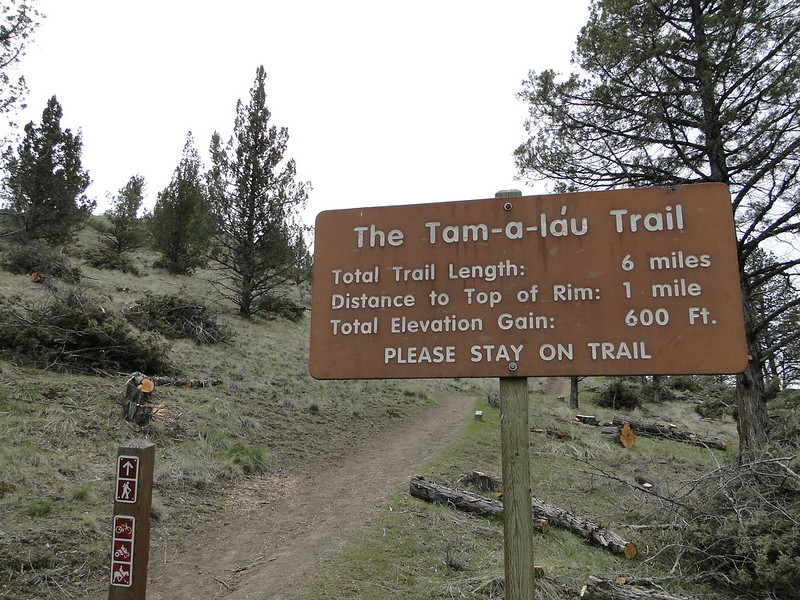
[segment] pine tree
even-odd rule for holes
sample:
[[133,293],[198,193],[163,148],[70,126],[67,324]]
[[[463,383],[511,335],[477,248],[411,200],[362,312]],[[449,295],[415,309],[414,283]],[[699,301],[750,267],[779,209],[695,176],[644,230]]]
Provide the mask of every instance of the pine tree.
[[224,148],[218,132],[214,134],[211,144],[212,168],[208,175],[210,193],[217,221],[215,261],[224,274],[217,282],[221,294],[237,305],[241,316],[248,318],[261,310],[270,293],[294,276],[296,263],[294,248],[297,234],[301,227],[298,212],[307,199],[308,184],[295,182],[296,168],[294,160],[284,158],[288,142],[288,130],[270,124],[271,114],[266,105],[265,72],[261,65],[257,71],[249,102],[238,101],[233,135]]
[[25,126],[25,136],[15,153],[11,147],[4,154],[5,170],[6,203],[12,212],[15,239],[23,244],[36,240],[43,240],[54,245],[65,245],[76,231],[84,226],[96,203],[84,194],[90,183],[89,173],[82,168],[81,158],[82,142],[80,134],[73,134],[69,129],[61,130],[62,108],[54,95],[48,102],[42,114],[42,123],[38,126],[31,122]]
[[150,222],[150,229],[155,249],[160,252],[161,258],[154,264],[173,274],[190,274],[197,268],[206,264],[213,224],[211,217],[200,157],[194,146],[193,137],[189,132],[183,151],[182,157],[168,186],[159,193]]
[[[750,364],[737,381],[738,428],[742,455],[763,449],[768,438],[763,367],[775,349],[764,342],[765,316],[757,312],[758,291],[768,278],[795,277],[800,260],[791,248],[774,263],[754,270],[751,256],[765,246],[782,244],[800,229],[800,61],[800,10],[794,0],[593,0],[589,19],[579,35],[572,60],[581,71],[563,79],[551,70],[530,74],[520,96],[529,104],[528,141],[516,151],[517,163],[523,179],[553,181],[554,191],[681,184],[712,181],[725,183],[731,188],[737,233],[741,284]],[[791,310],[796,302],[792,297],[772,312],[771,319]],[[800,333],[784,340],[795,343]]]

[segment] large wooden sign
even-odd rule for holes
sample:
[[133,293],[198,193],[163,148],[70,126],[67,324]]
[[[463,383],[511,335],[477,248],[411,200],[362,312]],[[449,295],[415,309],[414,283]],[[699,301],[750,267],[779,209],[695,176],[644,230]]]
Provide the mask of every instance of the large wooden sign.
[[700,184],[675,188],[653,188],[326,211],[316,221],[310,372],[317,379],[546,376],[634,374],[708,374],[741,372],[747,360],[730,194],[723,184]]

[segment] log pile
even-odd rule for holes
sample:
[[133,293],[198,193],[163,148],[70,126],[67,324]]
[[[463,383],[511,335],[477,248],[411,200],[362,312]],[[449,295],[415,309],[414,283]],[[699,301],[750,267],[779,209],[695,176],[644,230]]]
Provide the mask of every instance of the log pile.
[[[602,427],[601,433],[626,447],[631,447],[625,443],[633,445],[636,436],[665,439],[724,451],[731,450],[732,442],[728,440],[722,440],[700,436],[692,432],[681,431],[671,424],[648,423],[636,422],[615,417],[610,423],[602,423],[595,415],[575,415],[575,422],[579,424]],[[630,432],[622,431],[626,426],[630,428]]]
[[691,598],[679,597],[669,594],[656,587],[649,581],[641,581],[649,587],[641,587],[636,580],[629,580],[625,578],[619,578],[613,581],[591,575],[579,594],[581,598],[600,600],[692,600]]
[[620,427],[622,423],[628,423],[637,435],[645,437],[660,438],[686,443],[697,446],[711,448],[726,451],[731,449],[732,445],[732,441],[724,441],[712,438],[705,438],[691,432],[680,431],[673,424],[666,425],[655,423],[647,423],[623,421],[620,419],[616,418],[612,420],[612,425]]
[[[566,529],[583,537],[588,541],[599,545],[616,554],[621,554],[630,560],[638,554],[635,544],[608,530],[588,519],[576,515],[538,498],[531,498],[531,506],[534,518],[534,526],[537,531],[544,533],[550,525]],[[498,516],[503,514],[502,502],[483,497],[466,491],[453,489],[430,482],[421,477],[416,477],[411,480],[410,491],[411,496],[433,503],[447,504],[457,509],[485,516]]]

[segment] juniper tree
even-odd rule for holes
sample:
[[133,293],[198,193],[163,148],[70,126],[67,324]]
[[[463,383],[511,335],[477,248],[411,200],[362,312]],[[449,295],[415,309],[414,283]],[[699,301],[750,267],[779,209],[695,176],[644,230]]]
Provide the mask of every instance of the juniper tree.
[[241,316],[247,318],[263,309],[263,301],[279,286],[292,279],[296,272],[294,244],[300,228],[299,209],[305,204],[309,187],[307,183],[295,182],[296,166],[294,160],[285,158],[289,136],[286,127],[279,128],[270,124],[271,114],[266,104],[265,69],[259,66],[248,103],[238,102],[232,138],[223,146],[221,135],[215,132],[210,147],[212,167],[208,174],[209,190],[217,222],[214,258],[223,275],[216,283],[222,296],[234,302]]
[[211,218],[206,188],[202,172],[202,164],[198,153],[194,146],[193,137],[189,132],[183,151],[182,157],[168,186],[159,193],[150,221],[150,229],[154,247],[162,256],[155,264],[173,274],[189,274],[202,265],[206,264],[213,224]]
[[70,129],[61,130],[62,108],[54,95],[49,100],[42,114],[42,124],[28,123],[24,128],[25,136],[16,150],[9,148],[4,155],[5,171],[5,202],[11,211],[14,237],[18,242],[25,244],[35,240],[42,240],[55,245],[64,245],[75,232],[84,226],[96,203],[84,194],[90,183],[89,173],[82,168],[82,140],[80,134],[73,134]]
[[104,245],[107,249],[117,253],[122,253],[140,248],[145,243],[145,234],[143,223],[138,214],[142,207],[145,189],[145,178],[140,175],[133,175],[111,200],[111,207],[106,213],[108,224],[100,222],[92,226],[100,233]]
[[[758,313],[756,300],[762,287],[774,278],[794,278],[800,260],[791,248],[783,247],[778,260],[759,266],[750,257],[766,246],[779,247],[800,229],[800,61],[800,10],[795,0],[593,0],[589,18],[578,37],[572,60],[578,72],[562,78],[551,70],[530,73],[519,96],[529,105],[528,141],[515,151],[520,175],[524,180],[550,180],[555,191],[679,184],[714,181],[729,184],[737,229],[739,266],[750,364],[737,380],[738,427],[742,453],[761,450],[768,440],[763,367],[777,349],[764,341],[765,318],[778,318],[799,303],[794,294],[766,315]],[[783,345],[796,343],[800,330],[782,338]]]

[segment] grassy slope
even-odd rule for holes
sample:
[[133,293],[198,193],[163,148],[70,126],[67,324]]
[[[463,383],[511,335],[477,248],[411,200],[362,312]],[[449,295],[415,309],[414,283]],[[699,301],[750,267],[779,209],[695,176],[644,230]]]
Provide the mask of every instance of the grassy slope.
[[[626,526],[653,524],[669,507],[663,500],[634,488],[634,470],[645,472],[657,480],[660,494],[678,499],[686,490],[684,484],[719,461],[735,460],[735,455],[706,450],[677,443],[639,438],[633,448],[625,449],[602,438],[597,429],[572,424],[573,412],[558,398],[542,394],[539,380],[531,380],[530,426],[536,428],[553,428],[570,433],[571,439],[561,440],[541,434],[531,433],[531,467],[533,495],[580,515],[589,517],[637,544],[640,554],[632,562],[602,549],[586,545],[580,537],[557,528],[535,536],[535,562],[544,567],[546,577],[537,581],[537,599],[576,598],[589,575],[611,578],[621,575],[643,577],[667,575],[663,569],[650,561],[666,544],[647,531],[634,531]],[[390,597],[417,600],[436,598],[502,598],[503,556],[502,523],[431,505],[410,497],[406,489],[398,489],[361,541],[350,546],[311,586],[300,600],[326,598],[381,599]],[[479,401],[477,408],[484,411],[484,422],[473,421],[463,439],[426,468],[422,475],[434,482],[458,488],[461,475],[476,469],[500,477],[499,411]],[[659,418],[637,411],[630,417],[634,420],[669,420],[683,427],[694,427],[698,434],[729,436],[732,432],[732,423],[700,423],[688,403],[672,403],[659,407]],[[613,414],[588,403],[591,394],[583,394],[584,410],[608,420]],[[698,597],[711,598],[709,590],[687,588]],[[664,583],[668,587],[682,586],[680,580]]]
[[[171,355],[186,376],[221,378],[224,384],[202,389],[159,387],[152,398],[160,407],[154,423],[143,429],[124,422],[119,402],[129,373],[98,377],[42,371],[0,361],[0,598],[62,597],[98,597],[107,585],[113,462],[119,445],[132,438],[145,438],[157,444],[154,502],[154,550],[187,523],[196,523],[225,504],[229,492],[245,477],[302,469],[346,451],[358,439],[388,427],[431,401],[429,388],[472,388],[472,383],[402,381],[318,382],[307,374],[308,319],[297,325],[282,319],[239,319],[230,306],[215,301],[204,272],[192,277],[174,277],[150,268],[145,254],[138,260],[146,275],[139,277],[89,268],[73,255],[73,263],[82,267],[83,282],[108,310],[121,310],[147,292],[204,298],[233,333],[233,342],[218,346],[198,346],[186,341],[174,342]],[[48,292],[27,277],[0,272],[0,301],[37,300]],[[84,234],[84,247],[93,244]]]
[[[118,403],[127,374],[105,377],[67,375],[0,364],[0,598],[99,597],[107,584],[113,459],[119,444],[135,436],[157,443],[153,552],[187,523],[197,522],[220,508],[241,478],[305,468],[345,451],[353,440],[389,426],[429,402],[436,390],[455,389],[482,396],[488,382],[466,380],[318,382],[307,376],[307,322],[296,325],[280,319],[243,321],[225,304],[213,305],[235,336],[225,346],[197,346],[184,341],[173,344],[173,357],[187,376],[222,378],[224,385],[203,389],[158,388],[153,398],[162,407],[154,424],[142,430],[123,421]],[[502,525],[417,502],[399,489],[363,541],[353,545],[313,583],[310,598],[496,598],[497,577],[502,574]],[[573,511],[592,517],[627,536],[626,524],[648,524],[663,503],[607,475],[630,481],[635,467],[655,473],[662,489],[672,495],[699,470],[727,457],[682,445],[640,439],[632,450],[610,445],[595,430],[570,425],[572,412],[555,398],[540,394],[541,382],[532,379],[531,426],[570,430],[573,440],[560,441],[537,434],[531,435],[533,494]],[[588,574],[647,573],[655,542],[642,532],[632,536],[641,550],[640,559],[630,563],[585,545],[574,535],[554,530],[537,538],[536,558],[550,578],[539,583],[542,599],[575,593]],[[476,469],[500,476],[499,419],[496,410],[480,404],[488,418],[472,424],[464,439],[422,473],[429,479],[456,487],[459,475]],[[142,278],[82,267],[85,283],[112,309],[121,309],[147,291],[213,298],[203,272],[193,277],[172,277],[148,268]],[[634,414],[635,419],[671,420],[701,434],[733,437],[732,424],[699,423],[688,404],[673,403],[660,407],[657,415]],[[34,297],[44,292],[26,277],[0,272],[0,295]],[[583,410],[611,417],[592,407]]]

